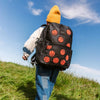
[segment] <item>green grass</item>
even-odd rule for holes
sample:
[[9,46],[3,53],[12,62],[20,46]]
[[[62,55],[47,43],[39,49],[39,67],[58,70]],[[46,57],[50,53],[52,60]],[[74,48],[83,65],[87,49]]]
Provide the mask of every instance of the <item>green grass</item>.
[[[16,64],[9,62],[10,63],[0,61],[0,100],[34,100],[36,94],[35,79],[35,68],[29,68],[29,67]],[[93,81],[91,81],[87,79],[82,78],[78,78],[70,74],[66,74],[62,72],[60,72],[57,78],[57,80],[51,96],[49,100],[100,100],[100,84],[97,83]]]

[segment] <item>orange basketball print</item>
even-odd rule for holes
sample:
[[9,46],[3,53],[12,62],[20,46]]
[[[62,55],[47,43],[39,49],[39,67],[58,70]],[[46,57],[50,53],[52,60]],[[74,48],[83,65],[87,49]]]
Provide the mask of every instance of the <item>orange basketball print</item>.
[[63,59],[63,60],[60,61],[60,64],[63,65],[67,62]]
[[60,52],[61,55],[65,55],[65,49],[61,49]]
[[66,30],[66,33],[69,35],[71,35],[71,31],[69,30],[70,29]]
[[52,45],[47,45],[47,49],[51,49],[52,47]]
[[50,60],[51,59],[47,56],[44,57],[44,62],[48,63]]
[[67,54],[65,58],[66,60],[67,61],[68,61],[69,57]]
[[53,58],[53,63],[58,63],[59,62],[59,58],[55,57],[57,58]]
[[67,42],[66,46],[70,48],[71,47],[69,42],[68,44]]
[[52,58],[55,54],[55,51],[51,50],[50,52],[49,50],[49,54]]
[[64,38],[60,36],[59,38],[58,36],[58,40],[61,44],[64,40]]
[[52,30],[52,35],[57,35],[58,34],[57,30]]

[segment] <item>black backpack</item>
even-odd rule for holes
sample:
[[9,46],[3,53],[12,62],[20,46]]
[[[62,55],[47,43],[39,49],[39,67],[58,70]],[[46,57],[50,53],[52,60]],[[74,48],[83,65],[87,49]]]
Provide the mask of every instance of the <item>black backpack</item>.
[[52,68],[58,68],[62,70],[64,70],[69,67],[71,61],[72,53],[71,46],[72,48],[72,38],[73,34],[71,29],[67,26],[60,24],[55,23],[51,23],[48,25],[41,25],[46,27],[44,28],[40,37],[37,41],[36,44],[36,53],[35,58],[36,56],[36,62],[41,65],[45,67]]

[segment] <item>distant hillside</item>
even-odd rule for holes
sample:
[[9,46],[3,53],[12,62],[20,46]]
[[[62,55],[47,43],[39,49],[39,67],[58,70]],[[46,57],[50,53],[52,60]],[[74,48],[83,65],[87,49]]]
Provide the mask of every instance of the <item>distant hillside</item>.
[[[0,61],[0,100],[34,100],[36,94],[35,79],[35,68],[29,68],[29,67],[16,64],[9,62],[10,63]],[[60,72],[58,76],[57,81],[51,96],[50,100],[100,100],[100,84],[97,83],[93,81],[91,81],[87,79],[74,77],[74,76],[70,74],[66,74],[62,72]]]

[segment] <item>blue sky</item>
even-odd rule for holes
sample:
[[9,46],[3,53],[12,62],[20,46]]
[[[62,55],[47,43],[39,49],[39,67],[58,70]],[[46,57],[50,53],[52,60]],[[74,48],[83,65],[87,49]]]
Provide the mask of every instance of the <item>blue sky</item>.
[[34,31],[41,25],[45,23],[46,23],[46,19],[47,15],[48,14],[51,7],[55,5],[58,5],[61,12],[61,23],[70,27],[73,31],[73,47],[72,45],[73,52],[71,65],[72,64],[83,66],[87,68],[94,69],[100,71],[100,23],[100,1],[98,0],[93,1],[89,0],[42,0],[42,2],[39,0],[0,0],[0,60],[7,61],[9,61],[21,64],[28,65],[30,61],[30,56],[28,61],[23,61],[22,58],[23,53],[22,50],[23,46],[25,42]]

